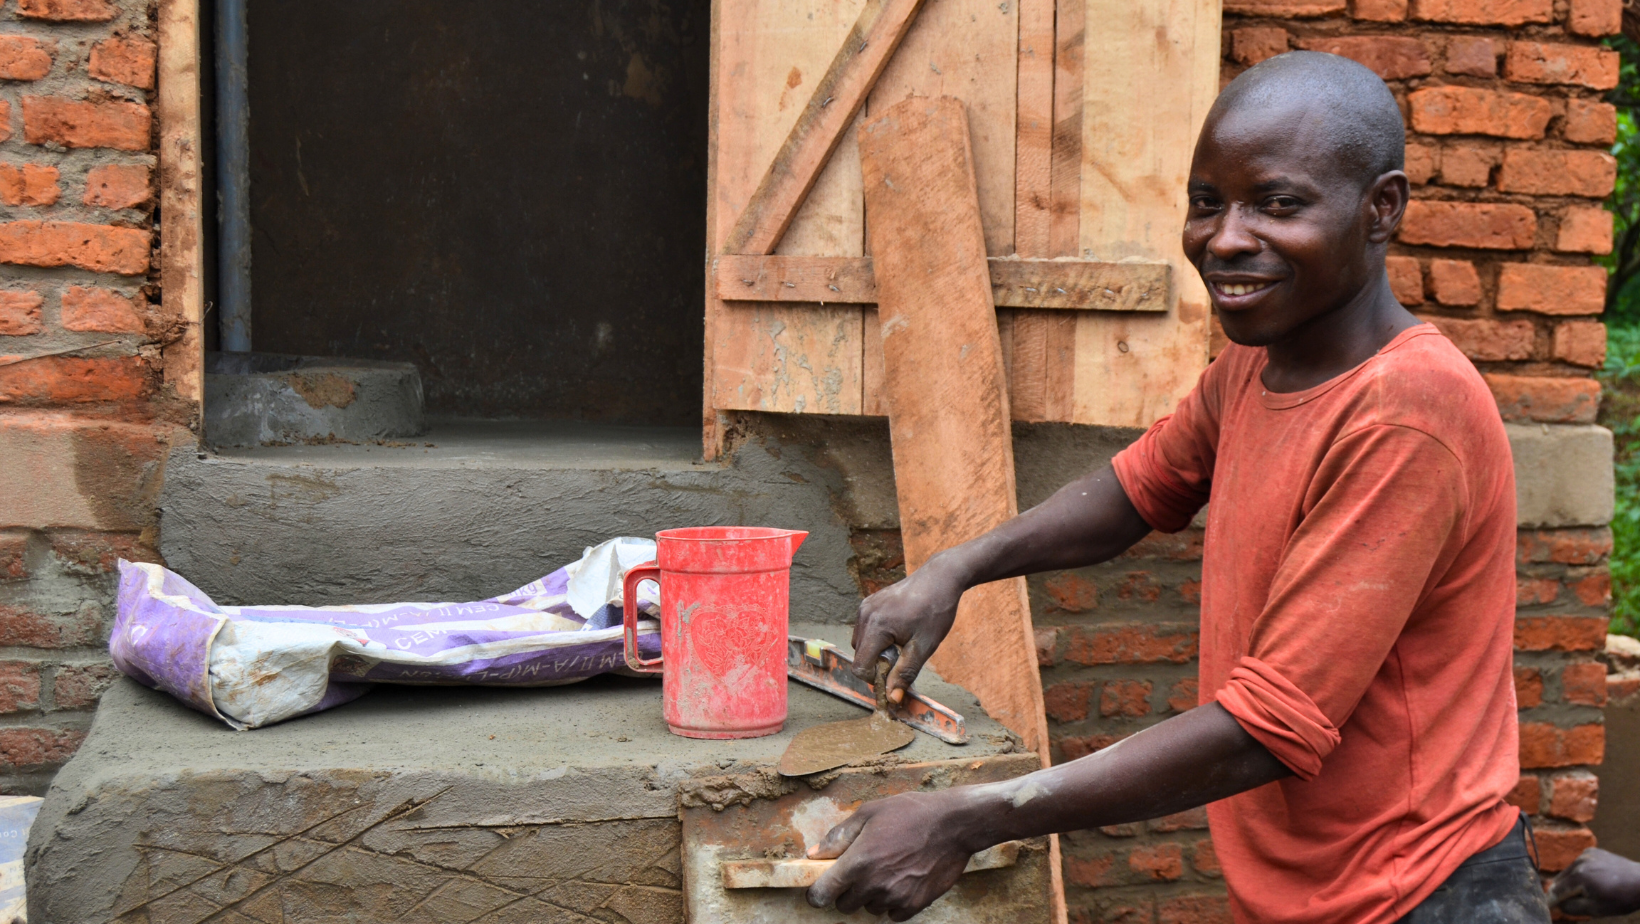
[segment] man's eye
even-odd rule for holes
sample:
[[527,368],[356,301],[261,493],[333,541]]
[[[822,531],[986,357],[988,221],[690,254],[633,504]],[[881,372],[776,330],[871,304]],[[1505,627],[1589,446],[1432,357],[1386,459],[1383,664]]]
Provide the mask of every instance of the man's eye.
[[1201,196],[1191,198],[1190,204],[1193,209],[1204,210],[1212,210],[1218,207],[1217,201],[1209,197]]
[[1284,196],[1277,196],[1267,200],[1266,206],[1273,211],[1290,211],[1297,208],[1300,204],[1298,200],[1292,197]]

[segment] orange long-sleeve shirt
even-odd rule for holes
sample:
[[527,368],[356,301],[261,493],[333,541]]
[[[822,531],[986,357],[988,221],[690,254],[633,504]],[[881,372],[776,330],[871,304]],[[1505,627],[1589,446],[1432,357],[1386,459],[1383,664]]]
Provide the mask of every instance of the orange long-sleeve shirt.
[[1201,701],[1217,701],[1297,775],[1208,806],[1211,831],[1238,921],[1262,924],[1377,924],[1395,921],[1428,895],[1466,858],[1501,841],[1518,815],[1503,799],[1518,779],[1518,736],[1512,670],[1516,517],[1512,456],[1493,398],[1470,362],[1428,324],[1406,330],[1360,367],[1304,392],[1277,394],[1262,387],[1265,350],[1231,346],[1213,363],[1181,405],[1114,460],[1117,476],[1141,515],[1157,530],[1181,530],[1208,499],[1202,598]]

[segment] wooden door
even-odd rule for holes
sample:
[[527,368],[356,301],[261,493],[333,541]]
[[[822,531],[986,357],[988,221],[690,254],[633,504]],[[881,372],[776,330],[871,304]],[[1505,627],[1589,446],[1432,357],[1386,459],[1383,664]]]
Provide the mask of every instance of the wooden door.
[[855,131],[862,118],[911,95],[952,96],[964,101],[970,125],[982,215],[1015,418],[1143,428],[1173,408],[1206,365],[1209,322],[1206,292],[1180,251],[1185,178],[1196,132],[1219,86],[1220,0],[991,0],[716,0],[713,10],[706,307],[705,452],[711,459],[720,448],[723,411],[881,415],[881,353]]

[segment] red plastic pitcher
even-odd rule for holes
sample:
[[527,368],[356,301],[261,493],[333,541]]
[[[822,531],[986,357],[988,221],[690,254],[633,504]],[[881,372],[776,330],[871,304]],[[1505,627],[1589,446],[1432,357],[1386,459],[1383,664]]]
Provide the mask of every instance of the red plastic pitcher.
[[[789,579],[791,558],[808,534],[804,531],[753,527],[698,527],[657,532],[657,561],[629,569],[624,580],[625,659],[629,667],[642,673],[662,673],[664,716],[671,731],[681,736],[712,739],[749,738],[780,732],[787,714],[786,656],[789,614]],[[637,648],[637,587],[645,579],[660,583],[662,657],[644,660]]]

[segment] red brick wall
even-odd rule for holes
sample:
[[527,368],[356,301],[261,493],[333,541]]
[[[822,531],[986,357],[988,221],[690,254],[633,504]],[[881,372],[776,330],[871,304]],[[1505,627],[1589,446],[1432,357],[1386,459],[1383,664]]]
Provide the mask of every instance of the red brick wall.
[[152,497],[170,439],[194,414],[162,383],[159,348],[175,339],[179,323],[162,315],[155,267],[153,99],[156,75],[151,0],[7,0],[0,4],[0,525],[0,792],[39,791],[82,739],[98,695],[113,675],[104,647],[112,615],[113,563],[118,557],[154,559],[156,519]]

